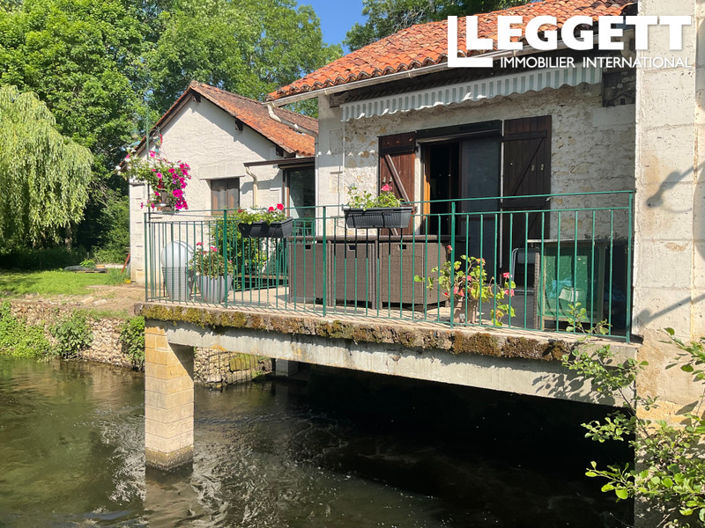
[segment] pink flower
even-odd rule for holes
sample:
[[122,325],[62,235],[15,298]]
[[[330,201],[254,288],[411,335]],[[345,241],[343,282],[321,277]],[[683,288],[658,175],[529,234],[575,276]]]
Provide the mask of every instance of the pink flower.
[[160,179],[162,179],[162,177],[163,177],[161,173],[157,173],[157,177]]
[[451,245],[450,244],[446,246],[447,251],[452,251],[452,249],[453,249]]
[[196,243],[197,246],[201,246],[204,244],[201,242]]
[[140,204],[140,208],[143,208],[144,207],[144,203],[142,201]]
[[150,151],[149,154],[149,155],[151,158],[155,158],[155,153],[154,151]]
[[504,272],[503,274],[503,278],[508,279],[510,278],[510,273],[508,272]]
[[392,190],[392,188],[389,184],[385,184],[381,189],[382,192],[388,192]]
[[124,159],[126,161],[130,160],[131,159],[129,154],[127,154]]
[[210,250],[213,252],[217,252],[217,248],[214,246],[210,246]]
[[274,211],[274,207],[272,206],[271,205],[268,209],[268,212],[272,212]]
[[284,208],[283,204],[279,203],[276,207],[279,211],[283,211],[284,209]]

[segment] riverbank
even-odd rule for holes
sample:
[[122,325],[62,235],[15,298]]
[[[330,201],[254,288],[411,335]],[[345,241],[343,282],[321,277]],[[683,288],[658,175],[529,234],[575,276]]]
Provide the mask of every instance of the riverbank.
[[[123,330],[134,317],[133,305],[144,298],[144,287],[129,283],[105,284],[90,284],[93,278],[84,274],[61,272],[20,273],[1,271],[0,289],[9,305],[12,316],[22,323],[22,327],[40,329],[35,333],[42,334],[51,345],[57,343],[51,328],[70,319],[74,313],[84,316],[90,336],[89,345],[71,354],[71,359],[102,363],[126,369],[141,370],[142,362],[138,347],[130,346],[130,338],[135,339],[135,330],[140,324],[135,325],[128,331]],[[271,360],[228,351],[211,349],[197,349],[194,366],[194,382],[214,388],[221,388],[227,385],[245,382],[272,370]],[[61,285],[62,281],[75,285],[68,290]]]

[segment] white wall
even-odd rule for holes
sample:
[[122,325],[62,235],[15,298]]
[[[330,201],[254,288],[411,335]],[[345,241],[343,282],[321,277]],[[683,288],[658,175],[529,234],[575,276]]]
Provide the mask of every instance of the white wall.
[[[254,194],[252,178],[246,176],[244,163],[278,158],[275,145],[245,125],[242,131],[238,130],[234,118],[206,99],[202,99],[200,103],[192,99],[179,112],[162,131],[163,139],[162,154],[172,161],[180,160],[190,164],[192,177],[185,191],[185,197],[190,211],[209,210],[211,206],[210,188],[206,177],[240,177],[240,207],[267,206],[282,202],[282,172],[278,168],[269,166],[253,167],[252,171],[258,178],[257,204],[253,203]],[[147,210],[140,207],[141,202],[147,202],[146,186],[130,186],[131,280],[144,282],[144,214]],[[177,213],[186,218],[187,213]]]

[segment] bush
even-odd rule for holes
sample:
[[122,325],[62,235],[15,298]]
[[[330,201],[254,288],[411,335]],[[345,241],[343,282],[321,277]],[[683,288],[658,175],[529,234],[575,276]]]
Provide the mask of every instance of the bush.
[[96,268],[96,262],[92,259],[84,259],[79,265],[85,268],[94,269]]
[[93,251],[93,258],[97,263],[104,264],[123,264],[127,256],[127,250],[118,248],[101,248]]
[[37,270],[48,270],[67,267],[68,266],[77,265],[87,257],[87,252],[82,248],[75,248],[71,249],[64,247],[54,247],[56,248],[33,249],[29,248],[13,250],[7,253],[0,254],[0,268],[8,269]]
[[23,321],[18,319],[12,315],[9,302],[4,302],[0,307],[0,352],[18,358],[35,358],[44,356],[51,353],[51,346],[44,333],[44,328],[40,325],[29,325]]
[[78,311],[74,311],[70,316],[64,318],[51,327],[51,333],[56,340],[55,347],[55,354],[65,358],[74,357],[91,345],[93,340],[93,334],[88,322],[86,315]]
[[122,346],[123,353],[130,357],[133,367],[140,370],[144,367],[145,329],[145,322],[144,317],[138,316],[129,319],[123,323],[121,328],[120,339]]

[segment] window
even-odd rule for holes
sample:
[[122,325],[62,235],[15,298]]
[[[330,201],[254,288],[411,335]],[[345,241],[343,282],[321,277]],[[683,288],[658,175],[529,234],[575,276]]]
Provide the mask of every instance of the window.
[[213,180],[210,182],[211,192],[211,210],[234,209],[238,209],[240,200],[239,191],[239,178],[223,179]]

